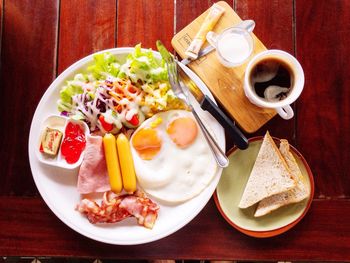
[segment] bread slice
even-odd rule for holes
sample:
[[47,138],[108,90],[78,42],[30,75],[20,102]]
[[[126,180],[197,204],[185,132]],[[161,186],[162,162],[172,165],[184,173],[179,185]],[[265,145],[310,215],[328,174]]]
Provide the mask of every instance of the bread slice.
[[299,202],[303,200],[309,196],[310,192],[308,188],[304,183],[303,176],[299,167],[294,157],[290,151],[289,144],[287,140],[282,139],[280,142],[280,146],[279,150],[286,161],[288,166],[289,167],[296,182],[296,187],[288,191],[268,197],[260,201],[254,216],[259,217],[267,214],[274,210],[278,209],[278,208],[288,204]]
[[246,208],[251,206],[265,198],[288,190],[296,186],[296,184],[286,163],[276,145],[268,132],[267,132],[264,138],[256,160],[247,183],[239,204],[239,208]]

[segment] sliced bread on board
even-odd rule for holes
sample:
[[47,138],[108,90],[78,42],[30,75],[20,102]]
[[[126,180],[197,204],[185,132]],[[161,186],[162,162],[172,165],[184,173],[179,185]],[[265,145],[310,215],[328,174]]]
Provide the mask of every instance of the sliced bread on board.
[[295,187],[296,183],[286,162],[275,144],[268,131],[264,137],[264,138],[249,178],[239,204],[239,208],[246,208],[255,204],[265,198],[277,194],[287,191]]

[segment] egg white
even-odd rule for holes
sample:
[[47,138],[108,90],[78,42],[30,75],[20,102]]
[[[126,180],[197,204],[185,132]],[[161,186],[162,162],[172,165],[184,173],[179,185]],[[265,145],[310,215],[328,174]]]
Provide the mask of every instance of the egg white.
[[[147,120],[133,133],[136,134],[140,129],[150,127],[151,123],[158,118],[162,118],[162,123],[155,128],[162,141],[161,149],[155,157],[151,160],[145,160],[141,159],[137,152],[133,147],[131,142],[131,149],[134,161],[135,170],[139,185],[145,192],[160,200],[171,202],[182,202],[190,199],[196,196],[204,190],[209,184],[215,175],[218,168],[216,162],[204,137],[198,125],[198,134],[193,143],[185,148],[179,148],[170,138],[166,131],[168,124],[173,120],[180,117],[190,117],[196,122],[191,112],[183,110],[173,110],[159,113]],[[133,140],[133,135],[131,141]]]

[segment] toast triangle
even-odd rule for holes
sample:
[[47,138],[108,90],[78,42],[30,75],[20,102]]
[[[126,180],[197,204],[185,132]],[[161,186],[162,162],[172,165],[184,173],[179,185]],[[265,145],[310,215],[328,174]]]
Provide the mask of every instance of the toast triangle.
[[287,140],[282,139],[280,142],[280,147],[279,149],[287,164],[296,182],[296,187],[292,189],[285,192],[268,197],[260,201],[258,206],[254,215],[255,217],[259,217],[267,214],[285,205],[302,201],[310,195],[310,192],[306,185],[305,185],[303,176],[299,167],[294,157],[290,151],[289,144]]
[[293,188],[296,184],[292,176],[291,172],[276,145],[268,132],[265,135],[260,149],[249,178],[239,204],[239,208],[247,208],[267,197],[287,191]]

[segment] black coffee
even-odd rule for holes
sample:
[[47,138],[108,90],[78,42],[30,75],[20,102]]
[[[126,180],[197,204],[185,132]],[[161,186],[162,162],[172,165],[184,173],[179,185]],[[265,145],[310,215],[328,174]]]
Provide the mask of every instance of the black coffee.
[[289,64],[286,63],[286,62],[276,58],[267,58],[260,61],[252,67],[250,78],[251,85],[253,86],[255,91],[258,96],[267,100],[275,101],[282,100],[287,97],[291,87],[293,83],[293,72]]

